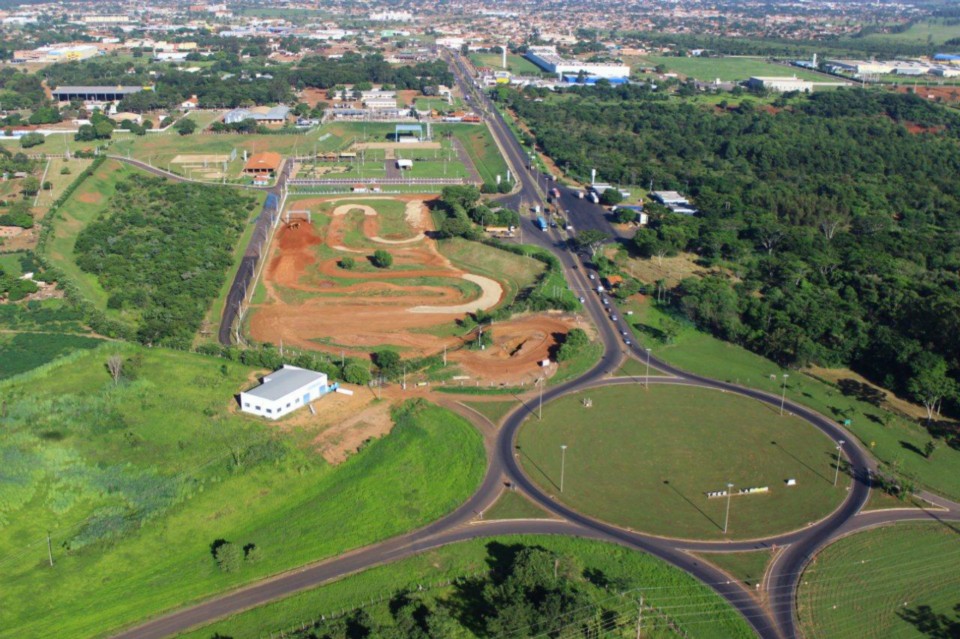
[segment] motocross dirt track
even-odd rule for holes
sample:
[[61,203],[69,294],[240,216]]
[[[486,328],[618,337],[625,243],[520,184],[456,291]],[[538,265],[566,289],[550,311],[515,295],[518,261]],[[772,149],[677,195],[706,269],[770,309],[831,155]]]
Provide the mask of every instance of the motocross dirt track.
[[[460,270],[438,251],[435,241],[424,235],[431,230],[431,216],[420,198],[399,196],[395,198],[406,202],[407,236],[379,238],[380,226],[375,208],[377,198],[338,198],[347,203],[333,209],[329,225],[315,224],[283,225],[278,230],[262,277],[267,301],[252,306],[248,328],[254,340],[287,346],[360,356],[384,346],[394,346],[404,358],[442,353],[446,347],[450,364],[457,366],[470,380],[511,384],[530,380],[546,372],[539,363],[548,358],[561,336],[575,324],[571,317],[559,314],[534,314],[496,323],[493,327],[493,344],[481,351],[464,349],[465,343],[476,340],[476,334],[452,335],[443,329],[473,310],[491,308],[501,301],[503,289],[497,281]],[[348,214],[359,211],[363,216],[361,224],[364,235],[374,247],[380,242],[394,257],[391,269],[374,269],[366,265],[366,258],[374,249],[346,245]],[[320,198],[296,203],[298,209],[315,207],[335,200]],[[338,265],[342,257],[353,257],[362,267],[347,271]],[[424,280],[422,286],[410,280]]]

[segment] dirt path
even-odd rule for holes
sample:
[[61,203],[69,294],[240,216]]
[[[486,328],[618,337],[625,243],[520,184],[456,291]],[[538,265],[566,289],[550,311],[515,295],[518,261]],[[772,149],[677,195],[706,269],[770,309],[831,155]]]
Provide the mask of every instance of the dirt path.
[[460,277],[481,287],[482,295],[477,299],[468,303],[451,306],[419,306],[408,309],[408,312],[415,313],[442,314],[460,314],[473,313],[479,310],[486,310],[496,305],[500,300],[503,294],[503,288],[498,282],[486,277],[467,273]]

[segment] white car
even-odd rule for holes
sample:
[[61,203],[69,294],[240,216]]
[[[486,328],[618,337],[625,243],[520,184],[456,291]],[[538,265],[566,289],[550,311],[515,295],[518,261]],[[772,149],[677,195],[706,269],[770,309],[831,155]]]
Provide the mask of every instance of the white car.
[[582,296],[578,298],[580,303],[585,303],[585,298]]
[[589,273],[589,278],[590,280],[594,280],[596,279],[595,275],[591,273],[590,275]]

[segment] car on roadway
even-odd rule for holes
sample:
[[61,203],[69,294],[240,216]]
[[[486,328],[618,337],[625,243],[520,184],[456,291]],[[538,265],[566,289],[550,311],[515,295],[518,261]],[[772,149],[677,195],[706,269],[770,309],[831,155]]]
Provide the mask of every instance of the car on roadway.
[[602,299],[602,303],[606,306],[609,306],[609,299],[605,297],[603,297]]
[[591,280],[595,280],[596,278],[594,274],[592,273],[589,274],[589,279]]
[[625,339],[624,342],[626,346],[632,346],[632,343],[630,339]]
[[581,296],[578,299],[580,303],[585,303],[585,297]]
[[621,335],[626,338],[627,336],[628,338],[628,332],[625,330],[621,330]]
[[612,314],[611,317],[610,315],[612,321],[615,322],[618,320],[617,316]]

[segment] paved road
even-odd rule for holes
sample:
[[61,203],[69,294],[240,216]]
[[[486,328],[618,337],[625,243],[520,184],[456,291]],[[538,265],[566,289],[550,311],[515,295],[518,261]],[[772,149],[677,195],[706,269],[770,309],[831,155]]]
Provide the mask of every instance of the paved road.
[[[506,418],[498,432],[487,422],[482,430],[487,445],[488,469],[481,486],[473,496],[451,514],[416,531],[250,585],[232,593],[163,616],[115,636],[125,639],[160,639],[185,629],[378,565],[397,560],[450,543],[480,537],[510,534],[563,534],[605,540],[654,555],[695,576],[728,601],[763,639],[794,639],[796,635],[794,596],[799,577],[810,556],[832,540],[851,532],[898,521],[921,519],[960,521],[960,505],[925,493],[945,511],[902,510],[859,513],[869,494],[868,476],[874,464],[850,434],[826,417],[793,402],[768,393],[688,373],[660,360],[634,345],[628,347],[596,294],[591,293],[586,267],[569,248],[565,230],[540,231],[527,216],[522,218],[523,239],[549,249],[560,259],[571,287],[585,292],[585,309],[596,325],[605,350],[598,364],[579,378],[544,391],[544,403],[567,393],[604,385],[635,383],[644,378],[611,378],[626,353],[649,363],[663,374],[649,378],[649,383],[690,385],[723,392],[730,392],[780,407],[804,419],[835,440],[843,439],[852,482],[844,503],[826,519],[804,529],[766,539],[731,542],[702,542],[666,539],[625,530],[581,514],[550,498],[524,474],[515,453],[515,439],[520,426],[533,407],[524,405]],[[766,581],[767,607],[736,580],[688,553],[707,550],[749,550],[774,546],[786,547],[770,571]],[[477,522],[477,516],[492,505],[508,482],[562,520],[544,520]],[[525,167],[523,151],[489,103],[467,83],[462,57],[445,53],[457,75],[460,86],[487,118],[498,142],[513,166]],[[543,205],[543,191],[534,174],[522,169],[517,175],[522,188],[510,198],[524,206]],[[575,224],[582,215],[587,228],[602,228],[604,218],[573,203],[571,217]]]

